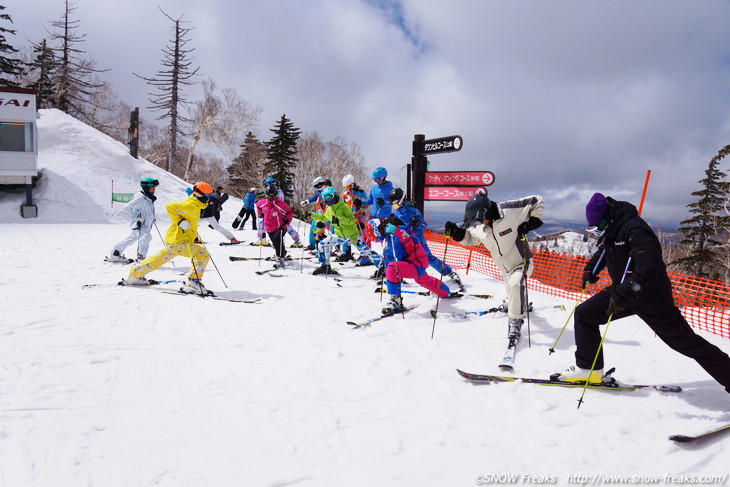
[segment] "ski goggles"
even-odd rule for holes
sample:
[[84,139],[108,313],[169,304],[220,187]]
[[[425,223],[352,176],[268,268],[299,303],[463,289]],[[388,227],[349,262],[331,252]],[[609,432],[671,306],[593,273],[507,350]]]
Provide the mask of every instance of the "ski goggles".
[[141,182],[141,186],[144,187],[155,187],[159,185],[159,181],[156,179],[149,179],[149,178]]
[[384,183],[386,181],[386,177],[383,177],[379,178],[374,178],[372,179],[374,183],[380,184]]
[[604,232],[608,222],[606,219],[602,219],[597,226],[590,226],[586,228],[586,231],[594,235],[598,236],[602,236]]

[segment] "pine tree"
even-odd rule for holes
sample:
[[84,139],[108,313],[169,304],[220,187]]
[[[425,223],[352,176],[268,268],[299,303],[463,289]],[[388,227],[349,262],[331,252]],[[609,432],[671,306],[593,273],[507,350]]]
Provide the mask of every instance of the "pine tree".
[[186,85],[193,85],[192,80],[200,68],[191,69],[192,62],[188,59],[193,50],[185,48],[189,41],[187,37],[191,29],[182,27],[182,19],[173,19],[163,11],[161,12],[174,23],[174,36],[169,45],[163,49],[163,70],[159,71],[155,77],[149,78],[133,73],[138,77],[157,89],[157,93],[151,94],[149,109],[162,112],[157,120],[169,119],[169,141],[166,171],[176,174],[176,164],[178,156],[178,136],[185,136],[181,124],[190,121],[180,114],[180,107],[187,105],[187,101],[182,94],[182,88]]
[[[0,86],[19,86],[13,81],[5,77],[8,76],[21,76],[25,71],[23,62],[18,58],[5,56],[5,54],[12,55],[19,51],[7,43],[6,34],[15,35],[16,31],[8,28],[0,27],[0,72],[3,76],[0,76]],[[9,14],[4,13],[0,13],[0,19],[12,23],[12,19]],[[0,5],[0,12],[6,9],[4,5]]]
[[229,178],[229,192],[236,195],[243,196],[251,187],[259,187],[261,183],[265,178],[264,173],[264,167],[266,159],[266,145],[260,141],[250,130],[246,135],[245,140],[241,146],[241,152],[239,155],[228,168]]
[[714,279],[723,278],[724,271],[719,263],[719,258],[714,247],[724,245],[722,241],[717,239],[726,236],[730,226],[730,217],[724,213],[724,205],[730,194],[730,183],[724,180],[726,173],[718,169],[720,160],[730,153],[730,145],[723,148],[709,163],[708,168],[705,172],[705,178],[699,181],[704,188],[691,194],[699,198],[696,202],[687,205],[694,216],[681,222],[679,231],[683,236],[682,243],[691,246],[691,252],[685,257],[676,260],[671,264],[677,264],[688,272],[696,276]]
[[53,108],[53,98],[54,94],[52,78],[55,72],[57,65],[53,52],[47,45],[45,38],[40,44],[32,46],[35,56],[33,61],[29,66],[31,74],[35,75],[35,80],[29,87],[37,91],[37,108]]
[[80,21],[71,18],[76,9],[75,3],[66,0],[63,16],[59,19],[51,21],[51,25],[57,30],[51,36],[51,41],[59,41],[60,47],[51,47],[56,61],[56,68],[53,72],[52,77],[54,94],[52,106],[85,121],[91,120],[89,114],[94,108],[98,107],[94,100],[98,91],[103,87],[102,83],[95,82],[91,77],[96,74],[108,71],[95,69],[95,61],[83,58],[84,52],[76,46],[84,41],[85,35],[76,34]]
[[287,119],[284,113],[275,128],[270,129],[275,135],[270,141],[266,143],[267,149],[267,160],[266,167],[267,175],[274,178],[287,199],[291,199],[294,193],[294,181],[295,179],[293,171],[298,161],[297,156],[297,142],[301,134],[300,129],[294,126],[291,121]]

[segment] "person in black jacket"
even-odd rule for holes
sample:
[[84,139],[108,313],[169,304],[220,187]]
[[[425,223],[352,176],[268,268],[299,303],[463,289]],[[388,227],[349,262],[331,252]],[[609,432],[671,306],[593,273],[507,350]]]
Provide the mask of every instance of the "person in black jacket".
[[221,227],[219,223],[221,208],[224,202],[229,198],[228,194],[223,192],[223,188],[219,186],[210,199],[209,205],[201,211],[200,225],[207,224],[209,228],[216,230],[220,233],[233,244],[240,243],[233,235],[231,232]]
[[575,357],[576,365],[550,377],[558,380],[601,382],[604,364],[602,349],[598,354],[593,373],[588,376],[601,340],[599,326],[607,322],[635,315],[640,318],[672,349],[694,360],[730,393],[730,357],[717,347],[695,333],[674,303],[671,282],[667,274],[659,241],[651,228],[638,214],[636,207],[628,202],[615,200],[596,192],[586,206],[587,230],[599,235],[598,249],[585,267],[581,280],[582,287],[596,282],[601,271],[606,268],[613,283],[576,307],[574,318],[576,348]]

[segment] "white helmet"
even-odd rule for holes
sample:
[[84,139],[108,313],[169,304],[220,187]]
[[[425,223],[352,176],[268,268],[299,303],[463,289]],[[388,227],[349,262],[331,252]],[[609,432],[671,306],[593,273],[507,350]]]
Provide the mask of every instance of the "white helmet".
[[314,179],[311,186],[316,187],[321,184],[325,182],[325,180],[323,177],[319,176],[315,178]]
[[343,177],[342,182],[343,187],[346,187],[351,185],[354,184],[355,180],[353,175],[349,174],[347,174],[347,175]]

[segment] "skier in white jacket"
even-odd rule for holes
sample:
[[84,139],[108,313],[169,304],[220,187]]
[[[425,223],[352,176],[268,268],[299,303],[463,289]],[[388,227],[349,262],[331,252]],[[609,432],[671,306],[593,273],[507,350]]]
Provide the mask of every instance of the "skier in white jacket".
[[156,199],[155,190],[159,184],[158,180],[150,178],[143,178],[140,183],[142,190],[135,194],[134,198],[124,206],[124,211],[130,218],[130,222],[131,232],[126,238],[115,244],[111,251],[111,255],[106,260],[112,262],[130,263],[133,259],[128,258],[123,255],[123,251],[133,243],[137,243],[136,260],[141,261],[146,257],[151,239],[151,229],[155,219],[154,203]]
[[519,339],[523,322],[527,307],[525,288],[527,279],[532,273],[532,257],[527,240],[523,236],[542,225],[541,218],[544,212],[543,196],[535,195],[499,203],[489,199],[486,192],[474,195],[466,204],[464,222],[467,228],[462,228],[451,222],[446,222],[445,227],[446,233],[465,246],[475,246],[481,243],[488,249],[495,263],[502,273],[506,284],[508,321],[509,328],[508,337],[515,340]]

